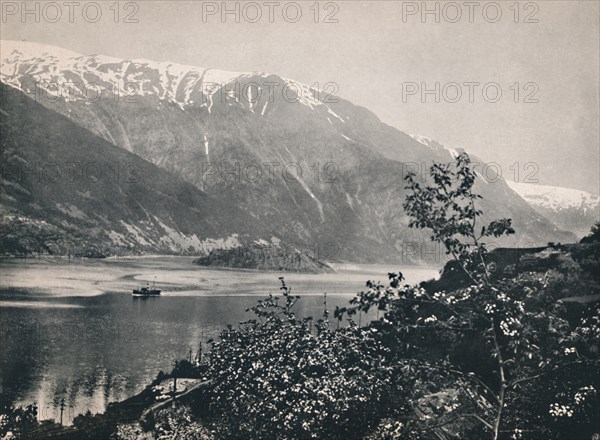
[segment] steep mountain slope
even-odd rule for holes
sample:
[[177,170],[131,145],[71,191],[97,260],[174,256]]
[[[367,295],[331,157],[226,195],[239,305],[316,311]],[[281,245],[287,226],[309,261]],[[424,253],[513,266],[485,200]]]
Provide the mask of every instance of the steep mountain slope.
[[144,252],[204,253],[215,247],[232,247],[243,241],[259,238],[261,226],[225,204],[170,173],[92,134],[61,115],[46,108],[2,84],[2,99],[0,104],[1,132],[2,183],[0,197],[2,213],[2,251],[10,253],[26,251],[93,256]]
[[[426,169],[432,161],[449,162],[453,160],[453,152],[423,137],[412,137],[384,124],[372,112],[332,95],[275,75],[247,73],[232,73],[170,63],[65,54],[55,48],[15,42],[2,43],[1,80],[35,98],[39,103],[68,117],[74,122],[101,137],[181,177],[272,229],[275,236],[300,248],[334,248],[326,257],[357,261],[412,261],[421,259],[421,255],[415,255],[415,241],[418,246],[427,239],[409,229],[402,205],[404,198],[403,175],[408,168]],[[561,231],[535,211],[500,179],[493,182],[480,178],[475,188],[484,196],[482,207],[488,218],[511,217],[519,233],[510,243],[545,243],[549,241],[574,242],[575,236]]]
[[580,238],[586,236],[594,223],[600,221],[600,197],[583,191],[561,187],[509,182],[509,186],[528,202],[534,209],[560,227],[571,230]]

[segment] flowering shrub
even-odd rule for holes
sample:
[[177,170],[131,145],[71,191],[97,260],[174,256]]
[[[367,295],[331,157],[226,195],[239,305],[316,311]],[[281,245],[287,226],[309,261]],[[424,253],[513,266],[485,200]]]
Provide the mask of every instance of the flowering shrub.
[[246,322],[237,329],[230,328],[221,335],[221,340],[213,344],[208,375],[214,382],[211,395],[211,408],[215,418],[215,427],[224,438],[282,439],[299,438],[358,438],[372,426],[376,424],[379,417],[378,410],[391,387],[392,371],[384,362],[385,352],[377,341],[376,329],[351,327],[339,330],[330,329],[327,319],[319,320],[313,327],[311,318],[298,319],[292,309],[298,297],[293,297],[282,278],[282,297],[271,296],[251,309],[258,318]]
[[[471,418],[479,422],[487,436],[496,440],[510,433],[513,438],[556,435],[557,429],[552,429],[539,411],[544,405],[530,405],[540,397],[547,402],[552,396],[566,398],[573,395],[574,403],[551,403],[549,413],[553,418],[574,417],[578,411],[574,408],[595,395],[594,381],[598,368],[598,310],[585,314],[579,324],[571,323],[561,300],[566,289],[577,286],[590,293],[597,292],[597,281],[589,278],[590,257],[596,257],[594,243],[585,249],[585,256],[573,256],[586,264],[576,262],[559,251],[555,251],[546,259],[554,265],[542,274],[532,271],[518,274],[513,270],[506,276],[496,273],[495,264],[488,263],[484,239],[514,233],[510,219],[495,220],[478,230],[475,224],[482,211],[476,210],[475,201],[481,197],[471,191],[476,178],[465,153],[457,157],[455,172],[450,165],[434,164],[430,170],[435,186],[422,187],[412,173],[406,177],[408,194],[404,206],[412,227],[430,229],[432,240],[442,243],[470,281],[468,287],[446,292],[429,293],[416,286],[401,286],[402,274],[389,273],[390,285],[367,283],[368,290],[357,296],[354,310],[339,310],[351,315],[374,306],[387,311],[380,323],[398,357],[415,356],[420,370],[443,370],[453,374],[457,384],[461,381],[470,385],[461,390],[465,402],[451,407],[463,418]],[[422,348],[406,339],[407,331],[424,328],[441,330],[439,344],[453,344],[457,339],[447,338],[448,334],[455,333],[459,341],[466,335],[478,335],[471,344],[479,348],[480,360],[470,365],[459,359],[451,359],[452,348],[446,347],[447,356],[430,365],[431,347]],[[421,435],[431,429],[439,430],[456,419],[445,420],[444,411],[422,412],[412,397],[415,416],[406,426],[406,436]],[[442,393],[449,385],[448,377],[441,382],[432,375],[431,389]],[[581,422],[589,422],[590,410],[598,409],[597,399],[581,412]],[[591,382],[571,394],[579,380]],[[577,371],[576,380],[567,375]]]
[[[391,272],[389,285],[369,283],[372,291],[358,296],[373,298],[388,297],[393,298],[385,315],[375,325],[399,362],[414,360],[412,376],[426,375],[427,381],[420,393],[416,386],[406,398],[412,406],[413,417],[403,424],[405,438],[424,438],[423,433],[433,428],[443,431],[451,426],[450,431],[459,438],[457,420],[467,418],[483,427],[477,438],[501,438],[510,431],[515,438],[551,438],[563,429],[556,421],[562,417],[577,419],[579,423],[591,423],[599,404],[596,396],[600,324],[598,307],[590,309],[576,325],[569,324],[563,304],[551,299],[555,291],[553,284],[561,280],[551,281],[534,273],[522,274],[514,278],[500,279],[447,293],[443,292],[428,293],[418,286],[398,286],[398,275]],[[412,340],[407,336],[426,329],[436,332],[439,344],[444,346],[448,357],[439,356],[436,361],[430,362],[435,347]],[[476,340],[466,342],[481,347],[478,361],[469,365],[452,355],[456,347],[465,343],[466,335],[476,335]],[[454,388],[458,392],[452,402],[432,406],[426,413],[418,403]],[[552,418],[543,416],[544,406]],[[396,421],[408,418],[406,411]],[[562,399],[560,403],[554,401],[558,396]]]
[[118,425],[116,432],[112,435],[112,440],[214,440],[214,435],[194,419],[188,406],[175,406],[177,407],[161,409],[154,415],[152,423],[151,430],[143,430],[139,423],[125,424]]
[[0,413],[0,439],[18,439],[23,438],[23,433],[26,433],[37,424],[37,407],[33,405],[29,405],[25,408],[19,407],[15,408],[4,404]]

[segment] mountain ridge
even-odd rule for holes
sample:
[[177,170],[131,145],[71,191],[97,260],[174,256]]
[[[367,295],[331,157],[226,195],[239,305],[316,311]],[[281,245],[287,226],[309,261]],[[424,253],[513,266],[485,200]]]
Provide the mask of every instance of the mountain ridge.
[[187,182],[77,126],[67,118],[27,98],[22,101],[18,94],[6,93],[6,85],[2,84],[2,98],[0,102],[2,137],[1,144],[2,170],[1,200],[2,216],[2,253],[49,253],[57,255],[99,256],[153,252],[204,254],[216,247],[237,247],[242,240],[260,239],[260,225],[247,218],[242,219],[226,214],[230,207],[211,197]]
[[588,234],[593,224],[600,221],[600,196],[579,190],[556,186],[523,183],[507,182],[509,186],[528,202],[536,210],[562,228],[569,227],[580,239]]
[[[406,249],[429,239],[407,227],[407,218],[402,208],[404,198],[403,175],[414,166],[422,171],[434,162],[453,162],[456,152],[424,137],[413,137],[381,122],[378,117],[367,109],[275,75],[246,73],[236,77],[229,83],[204,83],[205,78],[198,72],[179,72],[178,76],[161,73],[147,64],[98,57],[80,57],[64,63],[59,55],[45,55],[25,60],[23,53],[8,57],[3,50],[1,81],[28,92],[28,85],[53,83],[63,87],[69,81],[88,87],[94,79],[102,92],[100,99],[90,99],[76,86],[68,95],[43,95],[39,101],[44,107],[61,114],[88,131],[182,178],[212,197],[226,201],[232,209],[243,211],[264,227],[266,238],[275,237],[303,249],[331,243],[340,251],[333,258],[355,262],[422,261],[422,255],[407,255]],[[483,195],[482,208],[488,218],[512,217],[520,242],[544,244],[550,241],[575,241],[575,236],[559,229],[532,208],[500,179],[488,180],[479,172],[475,189]],[[127,82],[140,83],[136,94],[121,96],[119,88]],[[117,88],[110,82],[102,82],[108,72],[116,82]]]

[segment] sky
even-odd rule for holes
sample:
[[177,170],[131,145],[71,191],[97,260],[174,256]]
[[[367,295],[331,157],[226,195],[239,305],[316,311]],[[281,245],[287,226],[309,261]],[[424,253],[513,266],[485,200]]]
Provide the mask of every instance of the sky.
[[569,187],[600,194],[600,1],[544,1],[530,2],[501,1],[449,2],[372,1],[226,2],[224,8],[235,12],[223,16],[223,2],[192,1],[76,2],[71,8],[64,2],[27,1],[27,8],[40,11],[22,16],[22,2],[2,1],[1,39],[32,41],[59,46],[84,54],[102,54],[124,58],[142,58],[237,71],[252,71],[273,73],[312,85],[334,83],[337,95],[374,112],[384,122],[406,132],[427,136],[449,147],[461,147],[489,163],[496,161],[506,179]]

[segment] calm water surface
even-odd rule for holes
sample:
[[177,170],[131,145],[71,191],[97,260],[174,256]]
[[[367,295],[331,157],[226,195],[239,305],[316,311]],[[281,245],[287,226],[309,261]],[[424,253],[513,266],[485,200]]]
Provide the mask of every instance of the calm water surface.
[[[75,415],[86,411],[101,412],[109,402],[125,399],[139,392],[162,370],[170,370],[175,359],[188,358],[191,349],[194,357],[200,346],[206,352],[208,339],[215,338],[226,324],[235,324],[252,317],[244,310],[269,293],[278,294],[280,273],[198,268],[186,257],[155,257],[137,259],[68,261],[56,259],[28,260],[3,260],[0,264],[0,318],[2,347],[0,351],[0,392],[3,400],[15,404],[38,403],[41,418],[59,418],[58,408],[63,397],[67,406],[64,418],[68,424]],[[320,317],[323,309],[323,292],[328,292],[327,305],[329,310],[342,305],[362,289],[368,279],[385,281],[388,271],[401,270],[411,283],[437,276],[438,268],[403,268],[374,265],[344,265],[334,274],[285,274],[286,281],[295,293],[303,296],[296,306],[298,315]],[[141,284],[155,280],[164,293],[159,298],[133,298],[130,291]]]

